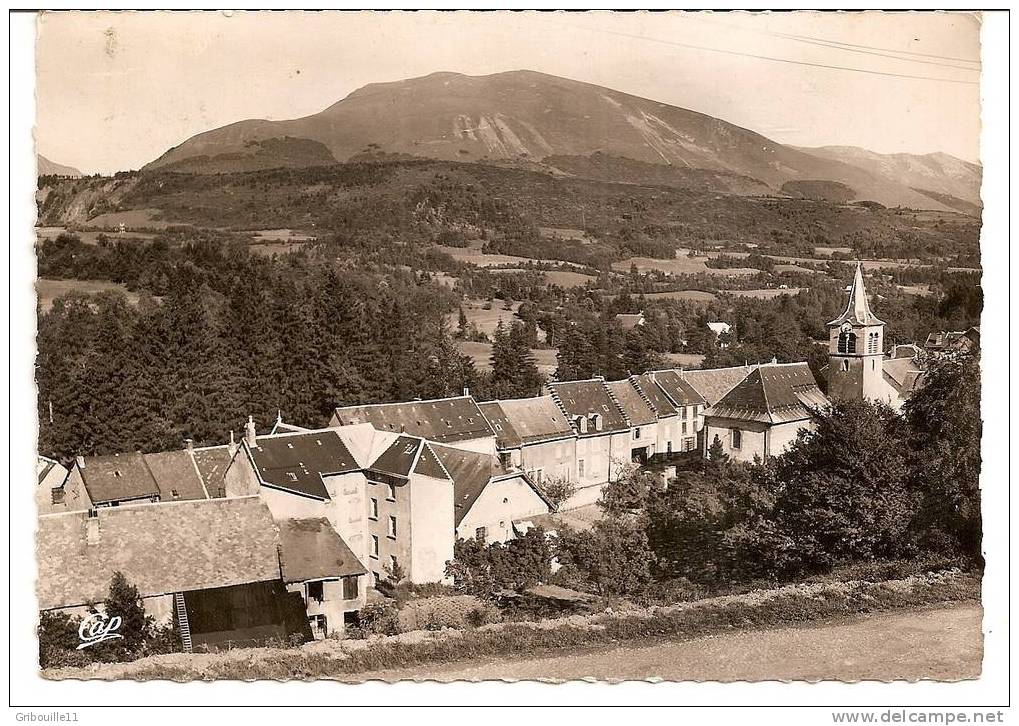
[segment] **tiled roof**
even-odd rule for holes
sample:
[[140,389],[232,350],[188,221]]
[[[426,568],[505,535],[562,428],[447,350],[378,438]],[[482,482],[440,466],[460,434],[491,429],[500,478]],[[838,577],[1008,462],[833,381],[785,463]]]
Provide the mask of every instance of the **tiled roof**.
[[184,450],[145,454],[144,459],[159,488],[161,501],[190,500],[207,498],[203,483],[190,452]]
[[828,405],[827,399],[820,390],[807,364],[803,363],[761,365],[719,401],[705,411],[705,417],[717,417],[774,424],[810,418],[812,410]]
[[635,387],[642,393],[645,399],[649,401],[659,418],[666,417],[676,414],[676,407],[654,381],[654,374],[648,373],[637,376],[631,376],[630,380]]
[[232,462],[236,452],[232,453],[228,446],[217,446],[197,449],[193,453],[195,463],[209,497],[213,498],[225,496],[225,475]]
[[738,366],[734,367],[698,370],[683,370],[678,374],[702,397],[709,406],[720,400],[733,388],[750,374],[756,366]]
[[551,396],[537,397],[480,403],[479,406],[495,431],[498,447],[502,449],[515,448],[525,445],[574,436],[574,431],[562,411]]
[[335,431],[328,430],[260,437],[256,439],[256,446],[249,448],[257,473],[264,483],[286,490],[322,499],[329,499],[322,476],[357,471],[361,468]]
[[438,458],[434,448],[436,445],[429,442],[425,442],[422,448],[416,464],[414,468],[414,473],[439,479],[449,479],[449,475]]
[[893,358],[882,361],[883,377],[900,394],[908,395],[915,389],[922,378],[923,372],[917,361],[912,358]]
[[654,411],[628,379],[618,381],[607,382],[606,385],[614,396],[616,402],[622,410],[631,426],[643,426],[657,423],[657,417]]
[[346,576],[365,574],[367,570],[325,517],[303,519],[287,519],[278,521],[280,540],[280,564],[284,581],[288,583],[335,578]]
[[257,496],[104,508],[97,510],[98,538],[90,545],[87,538],[88,512],[73,512],[40,516],[38,521],[37,544],[38,581],[37,590],[40,609],[77,606],[105,599],[113,573],[120,570],[142,597],[273,580],[280,578],[276,530],[269,510]]
[[84,467],[79,467],[89,497],[94,504],[145,498],[161,495],[160,489],[142,454],[136,452],[84,458]]
[[618,431],[628,430],[629,426],[619,408],[609,395],[608,391],[602,378],[581,381],[559,382],[548,384],[554,395],[569,417],[578,416],[587,417],[598,413],[602,418],[602,431],[597,431],[590,425],[587,432],[578,435],[589,436]]
[[404,433],[443,443],[448,443],[495,436],[491,428],[472,397],[466,396],[436,400],[356,406],[335,409],[332,425],[345,425],[363,423],[371,423],[377,430]]
[[675,370],[665,370],[663,371],[656,371],[651,374],[655,383],[668,397],[673,404],[678,407],[705,404],[706,399],[692,384],[683,378],[683,374]]
[[373,471],[408,478],[417,460],[419,451],[424,443],[422,439],[410,436],[398,436],[376,459],[369,468]]

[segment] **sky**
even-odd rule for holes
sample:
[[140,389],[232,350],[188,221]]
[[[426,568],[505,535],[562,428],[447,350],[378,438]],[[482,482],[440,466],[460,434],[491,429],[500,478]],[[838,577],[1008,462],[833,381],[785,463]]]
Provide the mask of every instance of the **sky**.
[[229,12],[96,12],[46,13],[39,16],[36,44],[36,140],[38,152],[57,163],[71,165],[86,173],[108,173],[140,167],[195,134],[247,118],[290,119],[317,113],[363,85],[452,71],[476,76],[525,68],[592,83],[714,116],[795,146],[852,145],[883,153],[942,151],[969,161],[979,161],[979,15],[974,13],[641,13]]

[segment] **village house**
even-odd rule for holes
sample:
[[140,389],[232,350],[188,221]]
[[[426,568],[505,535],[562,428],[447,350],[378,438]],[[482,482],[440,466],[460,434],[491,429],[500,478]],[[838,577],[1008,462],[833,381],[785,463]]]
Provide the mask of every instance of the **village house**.
[[656,383],[654,379],[654,373],[646,373],[639,375],[631,376],[628,380],[633,387],[655,414],[657,422],[655,429],[657,438],[656,439],[654,455],[655,459],[668,459],[681,449],[681,436],[682,428],[679,410],[665,393]]
[[496,436],[473,398],[466,396],[431,400],[343,407],[335,410],[330,422],[332,427],[368,423],[377,430],[420,437],[434,442],[448,444],[482,453],[496,454]]
[[530,398],[484,402],[479,407],[496,434],[498,455],[504,467],[514,467],[524,470],[531,480],[539,484],[547,480],[561,479],[571,481],[576,481],[576,435],[566,416],[550,395]]
[[67,469],[58,462],[47,457],[39,456],[37,460],[37,485],[35,497],[38,513],[42,514],[54,511],[62,511],[63,485],[69,473]]
[[803,429],[811,429],[814,425],[813,418],[815,411],[828,405],[828,401],[818,386],[807,363],[770,364],[758,365],[739,383],[704,412],[704,456],[708,456],[709,450],[716,440],[720,442],[724,454],[737,461],[752,461],[756,458],[764,459],[782,453]]
[[366,489],[366,479],[363,471],[364,461],[353,456],[351,449],[364,449],[374,432],[369,426],[355,427],[343,433],[349,438],[346,442],[338,429],[309,430],[257,436],[253,422],[249,420],[242,443],[251,469],[258,482],[257,492],[269,508],[275,520],[325,518],[361,562],[367,562],[369,546]]
[[621,313],[615,315],[615,320],[619,322],[625,332],[644,325],[646,321],[642,311],[635,314],[629,314]]
[[418,437],[399,435],[375,459],[365,471],[368,493],[368,565],[372,573],[374,584],[399,571],[413,583],[446,582],[445,563],[453,557],[454,529],[454,489],[452,478],[438,459],[430,443]]
[[37,522],[38,604],[41,611],[62,611],[81,617],[106,598],[114,572],[121,572],[138,590],[145,608],[158,626],[173,625],[179,630],[185,649],[260,644],[271,638],[285,639],[295,633],[306,634],[308,627],[302,598],[288,594],[280,577],[279,537],[269,510],[258,497],[250,496],[113,507],[42,515]]
[[302,597],[312,635],[316,640],[327,637],[342,637],[347,626],[358,624],[358,611],[365,606],[368,585],[366,581],[367,569],[338,534],[327,518],[286,519],[277,522],[279,530],[281,575],[287,590]]
[[507,470],[502,466],[498,457],[431,443],[430,447],[453,480],[454,522],[456,538],[461,539],[479,538],[488,543],[508,541],[514,537],[513,520],[547,513],[552,509],[541,490],[528,476],[518,469]]
[[980,336],[979,327],[972,327],[964,331],[942,331],[930,333],[925,341],[924,348],[927,352],[935,356],[955,352],[970,352],[979,348]]
[[605,385],[611,397],[623,414],[630,428],[630,459],[641,464],[648,463],[656,453],[658,441],[658,418],[653,408],[627,378],[619,381],[606,382]]
[[610,395],[602,377],[579,381],[549,383],[551,395],[570,422],[576,435],[576,465],[578,489],[567,505],[579,506],[597,501],[604,484],[615,479],[631,460],[631,429],[619,406]]
[[682,452],[696,451],[698,447],[698,435],[703,426],[703,413],[706,403],[704,397],[684,378],[682,373],[676,370],[662,370],[650,372],[650,378],[660,391],[664,393],[676,411],[678,432],[674,444],[674,449]]
[[64,482],[50,492],[50,506],[45,511],[82,511],[94,507],[115,507],[121,505],[244,496],[256,493],[257,484],[252,474],[242,461],[238,463],[238,445],[230,445],[196,448],[188,442],[184,450],[144,454],[137,452],[91,457],[77,457]]

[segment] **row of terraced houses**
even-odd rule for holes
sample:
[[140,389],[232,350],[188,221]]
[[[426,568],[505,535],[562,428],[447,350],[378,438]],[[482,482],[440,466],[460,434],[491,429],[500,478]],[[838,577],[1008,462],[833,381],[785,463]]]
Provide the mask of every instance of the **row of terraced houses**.
[[[488,542],[508,541],[538,522],[548,522],[552,508],[543,488],[552,480],[566,479],[577,487],[564,510],[595,503],[603,487],[633,464],[704,454],[716,440],[734,460],[779,455],[828,401],[806,363],[770,363],[719,369],[652,371],[617,381],[599,379],[548,383],[545,396],[478,403],[472,396],[336,408],[327,428],[307,429],[279,420],[263,434],[249,418],[242,436],[222,445],[158,453],[79,457],[68,468],[40,458],[37,500],[40,510],[38,545],[40,609],[81,613],[102,600],[113,572],[122,571],[139,589],[150,614],[179,628],[186,649],[258,642],[299,633],[304,637],[341,636],[384,578],[397,573],[416,583],[444,581],[456,539],[478,537]],[[842,397],[866,397],[900,405],[922,374],[916,358],[884,355],[881,322],[870,310],[859,268],[844,313],[831,322],[828,388]]]

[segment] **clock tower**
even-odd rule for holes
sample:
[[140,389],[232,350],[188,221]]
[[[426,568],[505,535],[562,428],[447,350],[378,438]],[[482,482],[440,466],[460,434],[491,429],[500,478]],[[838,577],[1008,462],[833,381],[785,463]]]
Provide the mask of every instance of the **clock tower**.
[[883,332],[884,322],[877,318],[870,309],[864,284],[862,265],[858,263],[854,279],[850,288],[847,306],[842,314],[828,323],[829,337],[828,394],[833,399],[859,399],[882,400],[885,387],[883,376]]

